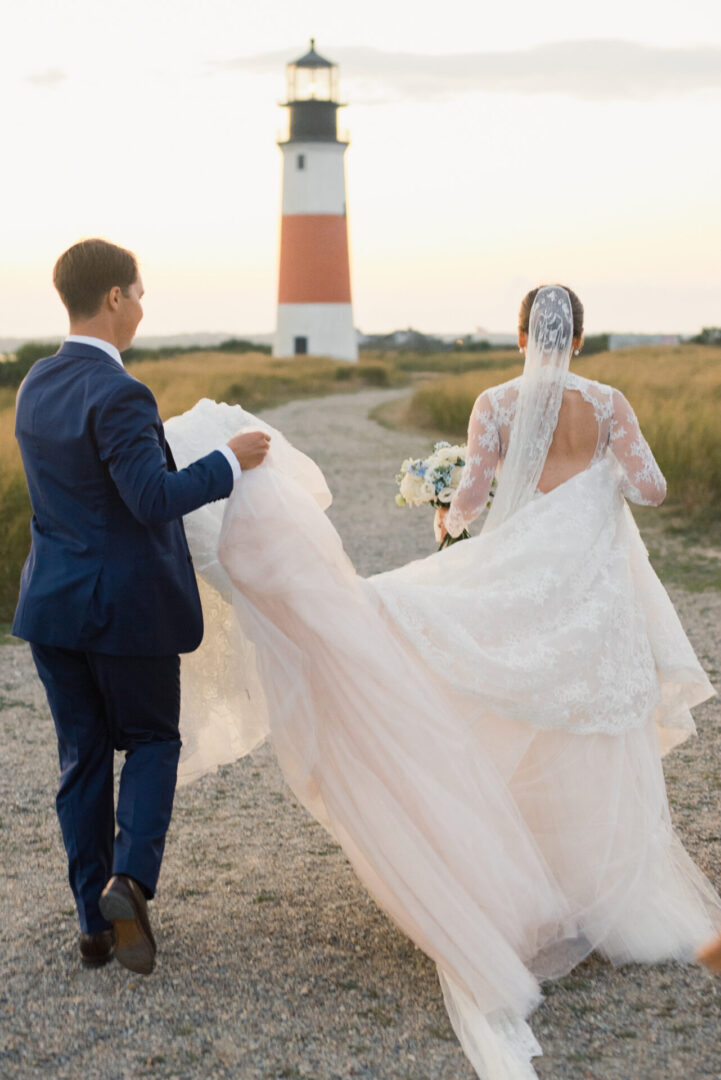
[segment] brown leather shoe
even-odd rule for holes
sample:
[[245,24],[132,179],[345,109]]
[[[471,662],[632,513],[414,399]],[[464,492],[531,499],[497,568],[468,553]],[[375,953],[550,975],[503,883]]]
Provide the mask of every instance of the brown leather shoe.
[[99,905],[102,915],[113,924],[115,939],[115,958],[125,967],[140,974],[149,975],[153,970],[156,952],[156,945],[149,922],[146,899],[141,888],[133,878],[125,875],[113,875],[100,896]]
[[79,947],[83,964],[90,967],[103,966],[113,958],[114,935],[113,931],[109,929],[92,934],[81,933],[79,941]]
[[715,974],[721,974],[721,934],[700,949],[697,954],[697,960]]

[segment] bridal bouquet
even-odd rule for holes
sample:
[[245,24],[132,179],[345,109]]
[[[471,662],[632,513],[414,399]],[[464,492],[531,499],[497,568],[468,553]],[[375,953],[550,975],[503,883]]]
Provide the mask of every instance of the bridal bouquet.
[[[466,459],[466,446],[453,446],[447,442],[438,442],[429,456],[424,459],[406,459],[401,466],[401,471],[395,476],[400,489],[395,498],[396,505],[412,507],[426,505],[434,507],[448,507],[460,482]],[[441,543],[440,548],[448,546],[458,540],[468,538],[470,534],[465,529],[457,538],[447,535]]]

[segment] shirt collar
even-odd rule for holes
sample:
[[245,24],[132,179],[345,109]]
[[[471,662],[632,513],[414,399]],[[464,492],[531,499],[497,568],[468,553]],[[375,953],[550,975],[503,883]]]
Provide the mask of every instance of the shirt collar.
[[115,345],[97,337],[81,335],[71,334],[66,337],[65,341],[71,343],[77,343],[95,347],[104,351],[122,367],[124,367],[120,352]]

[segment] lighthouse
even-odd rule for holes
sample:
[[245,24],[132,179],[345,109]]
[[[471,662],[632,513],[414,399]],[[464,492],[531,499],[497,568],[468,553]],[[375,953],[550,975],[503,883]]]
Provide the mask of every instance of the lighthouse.
[[283,104],[289,115],[287,137],[278,143],[283,155],[282,211],[277,324],[273,355],[279,357],[313,354],[346,361],[357,361],[358,353],[352,315],[348,242],[344,157],[348,142],[339,137],[337,128],[338,94],[338,66],[317,54],[313,38],[308,53],[287,65],[287,99]]

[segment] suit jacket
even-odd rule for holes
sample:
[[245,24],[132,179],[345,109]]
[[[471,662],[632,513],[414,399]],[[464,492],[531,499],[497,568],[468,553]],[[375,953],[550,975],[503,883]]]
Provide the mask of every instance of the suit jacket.
[[34,643],[120,655],[168,655],[197,649],[204,630],[196,581],[181,517],[208,502],[229,496],[233,485],[232,467],[222,453],[215,451],[177,472],[152,392],[100,348],[67,341],[56,355],[36,362],[19,389],[15,425],[32,504],[31,549],[23,570],[13,633]]

